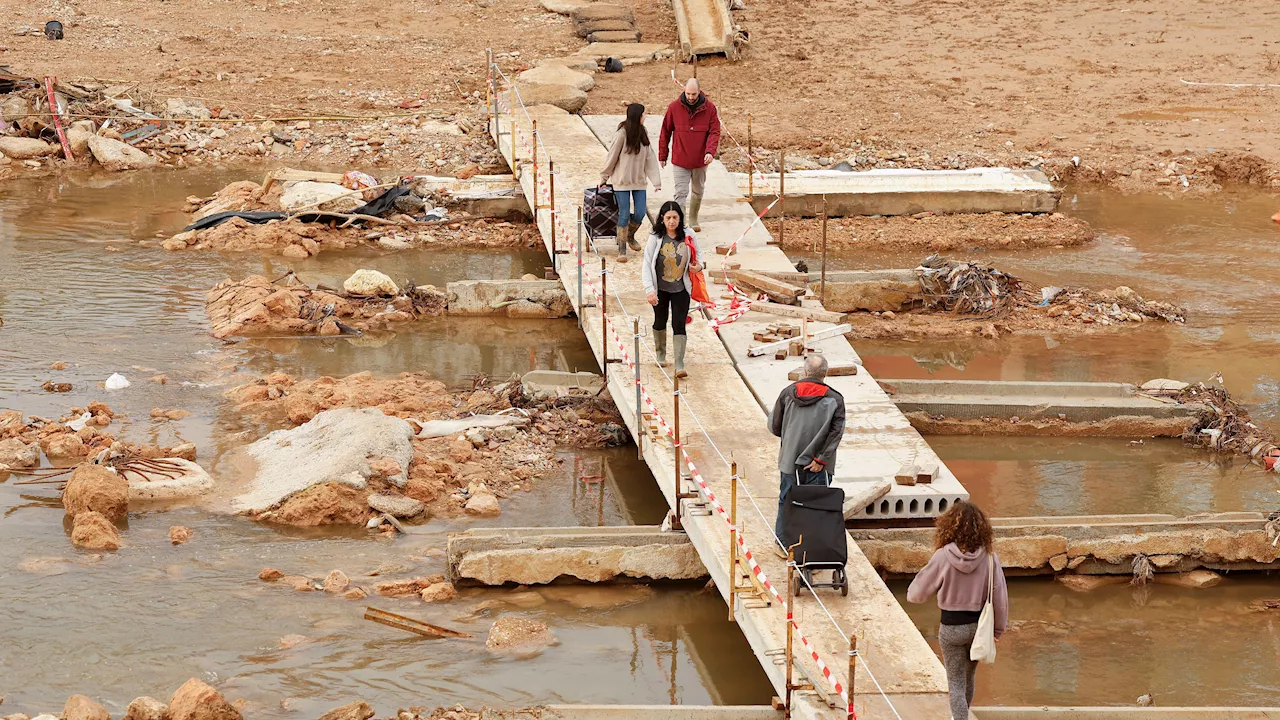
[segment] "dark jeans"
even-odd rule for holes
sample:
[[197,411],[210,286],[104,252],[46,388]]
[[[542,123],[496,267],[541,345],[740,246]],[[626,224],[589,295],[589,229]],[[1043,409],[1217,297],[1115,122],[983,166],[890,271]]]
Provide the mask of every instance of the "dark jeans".
[[669,313],[674,335],[686,335],[685,329],[691,301],[690,294],[683,290],[673,293],[657,290],[658,302],[654,309],[655,317],[653,327],[654,331],[662,332],[666,330]]
[[802,466],[797,466],[797,473],[780,473],[780,487],[777,514],[775,522],[775,532],[780,540],[784,531],[782,527],[783,507],[791,488],[797,484],[797,474],[799,478],[799,485],[831,485],[832,475],[826,471],[813,472]]

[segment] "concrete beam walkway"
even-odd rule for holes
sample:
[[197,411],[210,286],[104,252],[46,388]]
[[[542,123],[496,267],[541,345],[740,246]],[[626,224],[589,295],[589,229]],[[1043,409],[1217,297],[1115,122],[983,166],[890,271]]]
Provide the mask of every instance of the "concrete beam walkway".
[[[831,170],[787,171],[785,181],[785,206],[788,217],[820,217],[825,195],[828,217],[883,215],[909,215],[927,211],[940,214],[997,212],[1018,213],[1050,213],[1056,210],[1060,195],[1042,171],[999,168],[977,168],[968,170],[929,171],[906,169],[890,169],[850,172]],[[756,212],[763,211],[779,192],[778,173],[758,174],[750,184],[746,173],[732,173],[742,195],[753,192],[750,201]],[[781,207],[775,206],[767,216],[778,217]]]
[[1280,708],[1256,707],[973,707],[970,714],[980,720],[1280,720]]
[[973,419],[985,417],[1033,419],[1064,419],[1070,422],[1089,422],[1124,416],[1178,419],[1193,423],[1203,409],[1200,405],[1186,405],[1138,394],[1134,386],[1124,383],[943,380],[911,380],[885,379],[878,382],[903,413],[920,412],[952,418]]
[[734,36],[733,24],[727,0],[672,0],[677,26],[680,61],[685,62],[696,56],[722,54],[731,59],[736,59],[737,53],[733,40]]
[[[777,493],[776,440],[766,431],[764,409],[734,364],[746,354],[728,351],[742,342],[723,343],[701,319],[689,328],[688,381],[683,387],[682,440],[710,490],[727,505],[731,472],[721,457],[737,460],[745,489],[757,498],[759,516],[744,497],[739,504],[739,525],[770,583],[785,585],[785,565],[767,550]],[[861,659],[854,688],[859,715],[870,718],[893,718],[890,702],[903,717],[944,720],[948,716],[945,676],[936,656],[854,543],[849,541],[850,596],[825,593],[823,600],[842,630],[858,634]],[[574,223],[583,188],[596,185],[607,152],[583,119],[543,105],[528,110],[536,117],[544,148],[539,151],[538,183],[534,181],[527,143],[520,143],[520,158],[510,159],[512,114],[502,113],[494,133],[498,146],[518,170],[526,195],[548,206],[546,182],[548,153],[556,167],[556,213],[569,221],[554,226],[550,210],[534,210],[548,249],[568,250],[574,242]],[[643,455],[673,508],[677,455],[665,436],[658,440],[636,425],[636,380],[627,365],[608,364],[608,388],[634,435],[642,441]],[[784,673],[778,655],[785,646],[786,611],[776,600],[768,607],[734,602],[733,615],[778,694],[784,694]],[[704,254],[741,234],[753,218],[722,165],[715,165],[704,207]],[[685,529],[723,596],[733,584],[728,570],[729,542],[727,521],[705,508],[685,502]],[[630,312],[647,328],[652,318],[641,289],[639,262],[609,263],[607,303],[610,329],[632,348]],[[919,454],[930,450],[868,377],[861,396],[851,397],[850,416],[858,419],[860,405],[875,405],[873,415],[895,421],[867,429],[851,422],[850,436],[868,438],[875,432],[884,444],[913,448]],[[847,641],[809,595],[797,599],[796,621],[836,679],[845,676]],[[794,696],[794,718],[843,718],[846,710],[815,663],[798,647],[797,667],[818,689]],[[578,305],[576,264],[573,255],[556,254],[557,265],[597,358],[618,357],[619,349],[605,340],[600,308]],[[757,226],[749,234],[742,254],[734,259],[747,267],[793,270],[783,255],[765,244],[769,235]],[[674,400],[669,382],[644,353],[640,376],[662,418],[672,419]],[[601,262],[589,253],[584,259],[585,276],[599,285]],[[892,459],[893,449],[883,449],[875,470],[897,468],[907,457]],[[531,129],[522,109],[517,111],[518,139],[529,135]],[[869,665],[884,692],[879,694],[866,670]],[[845,456],[850,466],[861,460],[853,450]],[[699,431],[704,424],[716,447]],[[693,484],[685,480],[682,490],[692,492]],[[602,121],[616,127],[617,118]]]

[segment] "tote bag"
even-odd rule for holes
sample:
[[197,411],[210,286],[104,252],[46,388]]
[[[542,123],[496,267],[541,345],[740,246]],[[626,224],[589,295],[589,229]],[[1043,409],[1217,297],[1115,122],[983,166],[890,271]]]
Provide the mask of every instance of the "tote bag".
[[[690,271],[689,275],[691,290],[690,294],[693,302],[705,304],[713,304],[709,296],[705,278],[704,271],[695,272]],[[692,239],[687,234],[685,240],[690,252],[690,264],[698,262],[696,247]]]
[[985,663],[994,663],[996,656],[994,629],[993,589],[994,585],[994,560],[992,555],[988,553],[988,596],[978,620],[976,633],[970,649],[970,660]]

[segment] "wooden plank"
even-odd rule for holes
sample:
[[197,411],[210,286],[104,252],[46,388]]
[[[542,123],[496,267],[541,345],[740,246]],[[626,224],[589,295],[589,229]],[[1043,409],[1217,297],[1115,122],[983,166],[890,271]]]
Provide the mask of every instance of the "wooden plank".
[[769,302],[759,301],[752,303],[750,307],[751,311],[757,311],[780,316],[806,319],[814,321],[838,323],[843,321],[844,315],[840,313],[791,305],[787,305]]
[[[845,324],[834,327],[810,334],[807,340],[811,342],[839,336],[851,331],[851,326]],[[790,339],[784,339],[776,342],[748,348],[748,356],[754,357],[768,353],[781,348],[788,347],[792,340]]]
[[391,627],[429,637],[464,638],[474,637],[469,634],[434,625],[405,616],[371,607],[367,607],[363,618]]
[[767,294],[771,300],[784,304],[793,305],[797,303],[799,298],[806,293],[806,289],[777,280],[755,271],[739,269],[731,271],[730,275],[737,282],[751,287]]
[[[859,372],[859,365],[846,365],[844,366],[834,366],[828,368],[827,377],[833,377],[856,376]],[[803,372],[803,368],[798,368],[788,373],[788,379],[794,382],[800,380]]]
[[860,491],[846,492],[845,505],[849,507],[861,508],[871,504],[889,493],[894,485],[892,481],[886,479],[873,484]]

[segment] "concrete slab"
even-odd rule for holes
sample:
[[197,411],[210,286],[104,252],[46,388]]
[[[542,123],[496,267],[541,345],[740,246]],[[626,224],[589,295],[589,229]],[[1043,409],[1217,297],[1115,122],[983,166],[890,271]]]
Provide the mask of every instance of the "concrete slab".
[[[1186,572],[1202,568],[1216,570],[1264,570],[1280,568],[1280,554],[1265,533],[1266,517],[1260,513],[1225,513],[1181,518],[1164,515],[1077,516],[1068,518],[1001,518],[993,520],[997,551],[1005,568],[1018,574],[1053,574],[1067,570],[1080,574],[1104,574],[1127,575],[1132,572],[1132,558],[1140,553],[1149,557],[1159,573]],[[915,574],[927,561],[932,552],[933,528],[897,528],[880,530],[858,529],[850,533],[876,569],[893,574]]]
[[[738,523],[764,574],[776,585],[785,581],[783,562],[767,552],[777,491],[776,440],[766,431],[764,410],[736,368],[732,357],[707,323],[699,320],[689,328],[688,381],[682,384],[682,433],[684,445],[716,498],[728,499],[731,480],[727,459],[736,460],[742,481]],[[860,665],[855,686],[862,718],[893,718],[888,701],[905,717],[943,720],[949,716],[942,665],[874,570],[851,541],[847,571],[851,579],[849,597],[824,593],[823,600],[840,627],[834,626],[810,596],[797,599],[797,623],[838,678],[842,676],[848,641],[841,631],[858,632],[860,649],[887,694],[887,702],[875,689],[865,665]],[[581,200],[580,188],[596,184],[606,151],[582,118],[553,115],[538,120],[540,137],[556,164],[557,210],[564,217],[573,217]],[[607,385],[634,436],[641,438],[642,452],[669,504],[674,506],[676,457],[669,439],[649,437],[636,423],[635,375],[627,365],[609,364]],[[724,168],[717,163],[710,174],[702,216],[704,252],[743,233],[753,217]],[[783,677],[774,655],[785,645],[785,613],[780,605],[734,602],[733,615],[777,692],[783,690]],[[685,502],[685,530],[723,596],[732,585],[728,570],[728,527],[725,520],[700,503]],[[648,326],[650,313],[641,288],[639,263],[609,263],[608,327],[631,343],[632,316]],[[793,704],[795,718],[844,718],[845,711],[828,703],[830,687],[813,661],[797,652],[798,668],[818,683],[821,692],[801,692]],[[767,245],[769,234],[757,225],[745,234],[741,258],[752,257],[752,269],[795,270],[781,253]],[[644,351],[639,375],[659,413],[672,419],[674,402],[670,384]],[[580,311],[583,328],[598,360],[619,355],[616,345],[605,343],[600,307]],[[571,222],[555,231],[549,211],[543,210],[537,216],[548,249],[568,249],[576,237]],[[576,258],[557,256],[560,275],[576,304]],[[583,259],[584,277],[600,283],[601,260],[590,254]],[[509,114],[500,119],[499,147],[509,155]],[[521,172],[526,197],[545,196],[544,188],[535,190],[531,172]],[[609,134],[619,121],[616,117],[590,119]],[[759,514],[744,496],[749,491],[761,508]],[[879,393],[891,412],[897,410]]]
[[449,177],[419,176],[414,179],[415,190],[420,194],[433,193],[443,193],[447,195],[447,205],[475,217],[508,217],[514,214],[526,218],[531,216],[531,211],[518,185],[510,175],[479,175],[465,180]]
[[681,62],[687,62],[695,56],[721,54],[736,60],[737,54],[733,39],[733,23],[726,0],[671,0],[676,19]]
[[972,707],[969,712],[979,720],[1094,720],[1280,720],[1280,708],[1262,707]]
[[460,316],[498,316],[516,318],[561,318],[573,315],[573,308],[561,283],[556,280],[522,280],[490,281],[467,280],[447,283],[446,290],[448,297],[448,314]]
[[1033,419],[1064,419],[1071,422],[1089,422],[1118,417],[1180,418],[1191,424],[1197,419],[1202,409],[1199,405],[1187,405],[1137,394],[1133,386],[1121,383],[971,381],[950,380],[881,380],[880,384],[903,413],[920,412],[952,418],[974,419],[983,417]]
[[540,720],[779,720],[784,714],[768,706],[702,706],[680,705],[654,706],[626,705],[551,705],[544,708]]
[[588,372],[573,372],[542,370],[534,370],[522,376],[521,381],[525,394],[535,397],[554,397],[566,394],[572,390],[583,390],[594,392],[603,389],[603,380],[600,375]]
[[590,582],[601,582],[624,578],[654,580],[688,580],[705,578],[708,574],[686,534],[663,531],[658,527],[617,527],[613,528],[524,528],[478,529],[450,535],[447,544],[448,571],[451,580],[489,585],[512,583],[523,585],[547,584],[563,577]]
[[[821,215],[825,194],[828,216],[833,217],[864,215],[905,215],[927,212],[943,214],[999,212],[1018,213],[1048,213],[1056,210],[1060,195],[1043,172],[1029,169],[976,168],[967,170],[930,171],[906,169],[890,169],[850,172],[831,170],[788,171],[785,180],[785,208],[789,217],[817,217]],[[763,210],[777,195],[779,183],[778,173],[755,176],[753,183],[755,195],[751,202],[757,213]],[[749,192],[747,173],[732,173],[742,194]],[[780,214],[780,206],[775,206],[769,213],[770,218]]]

